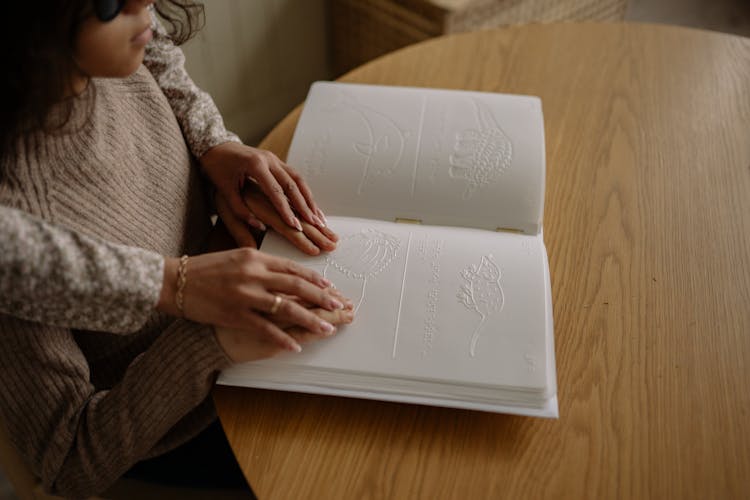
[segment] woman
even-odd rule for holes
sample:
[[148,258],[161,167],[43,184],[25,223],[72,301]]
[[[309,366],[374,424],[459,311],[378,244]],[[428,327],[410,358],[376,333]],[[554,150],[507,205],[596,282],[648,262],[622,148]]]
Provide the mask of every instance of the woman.
[[[0,262],[0,312],[31,320],[69,327],[124,332],[138,330],[154,306],[161,312],[174,313],[174,286],[178,259],[91,238],[6,207],[0,207],[0,240],[4,241]],[[143,62],[160,85],[181,126],[190,149],[215,183],[218,207],[222,220],[240,246],[257,246],[246,222],[259,230],[265,227],[240,199],[239,191],[247,176],[255,178],[277,211],[269,211],[265,220],[304,252],[311,254],[334,248],[337,237],[321,222],[325,217],[315,203],[308,187],[296,172],[273,155],[241,144],[235,135],[227,132],[210,96],[196,87],[183,68],[184,56],[154,17],[155,27],[153,40],[147,45]],[[268,305],[255,303],[240,286],[255,277],[238,276],[230,259],[213,259],[215,283],[202,290],[191,287],[186,290],[185,302],[194,305],[185,311],[186,317],[195,321],[237,328],[251,324],[273,331],[273,326],[252,312],[267,312]],[[292,205],[303,217],[302,224],[294,215],[286,196],[279,195],[281,185],[289,186]],[[114,1],[99,4],[105,11],[115,9],[122,3]],[[290,341],[276,330],[273,335],[282,346]],[[302,225],[304,231],[295,230]]]
[[[150,35],[149,1],[100,2],[58,0],[43,12],[17,1],[5,6],[9,26],[5,46],[15,67],[24,68],[1,97],[4,108],[13,111],[2,118],[0,202],[95,237],[131,244],[164,255],[193,254],[209,232],[208,208],[198,175],[177,119],[154,77],[140,65]],[[222,328],[212,328],[155,314],[135,334],[120,336],[71,330],[0,316],[0,413],[18,448],[49,491],[70,496],[89,496],[102,491],[137,463],[176,448],[204,430],[215,418],[208,392],[218,371],[229,365],[275,354],[280,349],[259,336]],[[334,333],[336,324],[351,321],[353,314],[334,305],[342,303],[319,276],[288,261],[241,249],[244,260],[237,268],[242,274],[259,278],[248,285],[247,295],[265,306],[268,333],[288,334],[298,342],[322,339]],[[212,279],[213,260],[232,259],[225,254],[212,254],[202,267],[180,260],[174,305],[177,313],[190,310],[190,303],[179,299],[182,291],[206,286]],[[255,213],[275,214],[267,197],[250,194],[247,200]],[[45,71],[49,73],[45,82],[32,77]],[[311,219],[322,235],[322,222]],[[306,303],[330,308],[305,308]],[[37,108],[29,112],[29,102],[37,103]],[[107,12],[105,3],[117,7]]]

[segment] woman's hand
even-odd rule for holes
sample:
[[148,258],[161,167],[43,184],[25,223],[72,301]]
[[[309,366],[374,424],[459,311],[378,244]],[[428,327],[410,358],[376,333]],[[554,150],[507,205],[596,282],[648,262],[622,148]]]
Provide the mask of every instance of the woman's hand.
[[[288,350],[299,351],[300,347],[295,339],[271,320],[283,320],[287,324],[320,335],[329,334],[334,326],[298,302],[303,302],[328,311],[342,310],[352,303],[331,287],[331,283],[317,273],[286,259],[266,254],[250,248],[240,248],[227,251],[209,253],[191,257],[188,262],[184,290],[184,316],[194,321],[234,329],[251,330],[266,341]],[[165,262],[164,282],[157,310],[177,316],[181,315],[177,308],[175,298],[176,292],[178,259],[168,258]],[[292,296],[299,299],[283,298],[276,306],[278,296]]]
[[[262,336],[253,331],[247,331],[217,327],[215,333],[218,342],[225,352],[234,363],[241,363],[271,357],[283,351],[278,344],[269,341],[267,337]],[[281,328],[299,344],[303,344],[330,337],[337,331],[323,333],[307,330],[298,326],[294,326],[282,320],[275,324]],[[354,316],[353,310],[351,306],[344,309],[330,311],[318,308],[309,310],[321,320],[337,326],[343,324],[351,323]]]
[[[256,247],[254,239],[248,230],[247,225],[263,230],[263,224],[243,202],[241,194],[244,187],[254,181],[266,196],[280,219],[288,227],[303,232],[302,222],[321,229],[325,228],[325,216],[315,202],[310,189],[299,173],[283,162],[273,153],[234,142],[228,142],[211,148],[200,158],[200,162],[208,176],[217,188],[217,207],[220,216],[239,245]],[[301,222],[295,215],[295,211],[303,218]]]
[[335,249],[338,236],[327,227],[319,227],[305,222],[301,223],[302,231],[298,231],[284,223],[280,215],[271,204],[265,194],[260,191],[257,186],[249,185],[245,188],[243,195],[244,202],[256,216],[283,236],[299,249],[309,255],[317,255],[322,251],[331,251]]

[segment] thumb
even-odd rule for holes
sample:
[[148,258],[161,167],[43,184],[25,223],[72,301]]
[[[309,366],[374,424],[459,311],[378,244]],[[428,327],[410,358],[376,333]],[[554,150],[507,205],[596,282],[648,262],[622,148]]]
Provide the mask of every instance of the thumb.
[[227,198],[228,205],[234,214],[236,218],[253,227],[261,231],[265,231],[266,227],[264,223],[257,218],[250,210],[241,197],[238,192],[230,192]]
[[[238,246],[244,246],[257,248],[256,242],[246,223],[241,219],[237,217],[226,199],[220,194],[216,199],[216,206],[219,217],[224,224],[227,230],[234,239]],[[246,208],[249,215],[250,213],[249,209]]]
[[238,219],[234,218],[227,218],[224,223],[228,231],[234,239],[238,246],[243,247],[257,248],[257,244],[255,239],[250,231],[244,223]]

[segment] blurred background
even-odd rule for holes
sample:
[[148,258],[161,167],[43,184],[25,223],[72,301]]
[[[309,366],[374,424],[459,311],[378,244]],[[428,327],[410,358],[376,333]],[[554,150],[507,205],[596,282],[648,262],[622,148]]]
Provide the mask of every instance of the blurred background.
[[249,144],[254,145],[282,118],[304,99],[311,82],[320,79],[331,79],[381,54],[441,34],[530,22],[577,21],[624,21],[674,24],[750,36],[750,0],[252,0],[215,0],[205,3],[206,27],[184,47],[188,70],[196,82],[213,96],[223,115],[227,126]]
[[[225,0],[205,1],[206,23],[204,30],[185,46],[188,70],[196,82],[213,96],[224,117],[226,124],[249,144],[254,145],[282,118],[304,99],[311,82],[321,79],[331,79],[366,61],[397,48],[442,34],[529,22],[576,21],[618,21],[664,23],[713,30],[750,37],[750,0]],[[12,488],[0,471],[0,499],[15,499]]]

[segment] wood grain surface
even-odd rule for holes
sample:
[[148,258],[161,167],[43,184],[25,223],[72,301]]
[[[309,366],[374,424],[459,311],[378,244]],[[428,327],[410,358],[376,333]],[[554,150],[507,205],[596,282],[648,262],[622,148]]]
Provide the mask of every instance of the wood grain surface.
[[[219,415],[243,470],[260,498],[750,498],[750,118],[750,39],[664,25],[592,24],[533,25],[439,38],[387,55],[344,76],[343,81],[465,89],[540,95],[545,115],[547,158],[545,233],[552,277],[560,420],[547,420],[440,408],[217,386],[214,393]],[[298,108],[275,128],[262,145],[285,156],[299,112]]]

